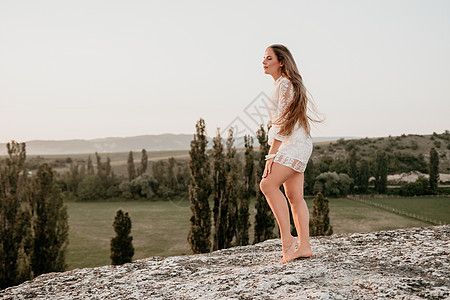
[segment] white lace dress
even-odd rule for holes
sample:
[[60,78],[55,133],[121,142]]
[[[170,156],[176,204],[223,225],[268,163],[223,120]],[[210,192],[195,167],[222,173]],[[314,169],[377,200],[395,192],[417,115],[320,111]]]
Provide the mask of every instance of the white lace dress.
[[304,172],[308,161],[311,155],[313,147],[311,138],[306,133],[303,127],[299,127],[298,122],[290,136],[286,136],[279,134],[280,126],[273,123],[275,122],[284,111],[293,99],[294,93],[293,86],[289,79],[281,76],[274,82],[274,90],[267,105],[272,125],[268,133],[268,142],[271,146],[274,138],[282,142],[274,159],[274,162],[291,168],[297,172]]

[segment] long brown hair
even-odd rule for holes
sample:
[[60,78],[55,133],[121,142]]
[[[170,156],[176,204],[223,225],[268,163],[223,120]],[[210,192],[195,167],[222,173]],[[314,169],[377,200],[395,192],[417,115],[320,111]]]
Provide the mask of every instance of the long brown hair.
[[317,117],[318,114],[313,103],[311,101],[307,96],[307,91],[303,83],[302,77],[299,73],[297,66],[291,53],[285,45],[275,44],[268,47],[272,49],[277,57],[278,60],[283,64],[281,69],[282,75],[290,80],[293,86],[294,93],[293,100],[279,118],[274,123],[281,126],[279,133],[283,135],[290,135],[297,123],[304,128],[308,136],[311,136],[310,131],[311,131],[310,122],[320,123],[324,120],[314,119],[307,114],[308,107],[308,103],[311,103],[312,111]]

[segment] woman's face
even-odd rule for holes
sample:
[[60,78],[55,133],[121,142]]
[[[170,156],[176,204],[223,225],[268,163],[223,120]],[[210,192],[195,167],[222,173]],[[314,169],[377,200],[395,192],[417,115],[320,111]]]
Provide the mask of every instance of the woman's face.
[[262,64],[263,62],[264,73],[274,75],[281,73],[281,69],[282,65],[278,60],[272,48],[267,48],[265,52],[265,54]]

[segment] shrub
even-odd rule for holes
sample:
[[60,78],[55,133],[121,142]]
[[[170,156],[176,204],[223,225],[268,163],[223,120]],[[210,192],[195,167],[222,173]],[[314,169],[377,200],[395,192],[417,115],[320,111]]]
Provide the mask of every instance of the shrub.
[[111,253],[110,257],[113,265],[118,265],[126,263],[131,262],[132,258],[134,254],[134,248],[132,244],[132,239],[134,237],[130,236],[131,226],[131,220],[127,211],[124,215],[123,210],[119,209],[116,214],[116,216],[113,225],[116,235],[113,239],[112,237],[110,244],[111,248]]
[[389,155],[388,173],[392,174],[398,172],[407,172],[416,170],[426,174],[427,171],[427,163],[425,162],[423,154],[420,153],[418,156],[416,156],[410,153],[396,152]]
[[350,152],[353,148],[354,150],[356,146],[354,141],[350,141],[345,147],[346,151]]
[[145,174],[142,175],[134,179],[130,182],[130,190],[133,196],[138,198],[142,198],[151,199],[154,195],[155,194],[152,189],[152,180],[149,175]]
[[419,176],[419,178],[414,182],[403,184],[400,188],[399,194],[402,196],[415,196],[431,194],[431,189],[430,189],[428,180],[423,176]]
[[350,178],[349,175],[348,175],[344,173],[339,173],[340,188],[339,186],[340,194],[341,196],[345,196],[349,194],[350,192],[350,188],[352,184],[354,181],[354,179]]
[[341,196],[345,196],[349,193],[350,187],[353,181],[347,174],[332,172],[326,172],[317,176],[314,184],[313,191],[317,193],[319,192],[326,196],[337,197]]
[[105,198],[106,194],[106,192],[102,184],[102,181],[98,176],[94,175],[88,175],[81,181],[78,187],[77,193],[80,200],[83,201],[89,201],[101,199]]
[[324,156],[322,157],[321,157],[319,162],[318,164],[318,168],[320,173],[328,172],[330,168],[330,167],[333,162],[334,161],[332,157],[328,156]]
[[334,232],[330,223],[329,214],[328,199],[320,193],[318,193],[313,200],[313,204],[312,217],[309,224],[310,232],[311,236],[321,236],[330,235]]
[[326,196],[331,196],[338,197],[339,195],[339,177],[337,173],[335,172],[325,172],[316,177],[316,180],[313,189],[313,191],[317,193],[321,193]]

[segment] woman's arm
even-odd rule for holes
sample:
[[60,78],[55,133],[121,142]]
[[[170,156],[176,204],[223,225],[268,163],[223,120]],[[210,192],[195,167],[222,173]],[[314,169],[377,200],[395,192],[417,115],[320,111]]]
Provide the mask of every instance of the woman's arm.
[[282,124],[286,122],[286,115],[284,115],[290,104],[293,100],[294,93],[292,84],[290,80],[284,79],[281,83],[279,89],[279,97],[277,111],[277,117],[273,126],[275,132],[274,137],[277,140],[284,141],[287,137],[283,134],[280,133],[282,127]]
[[[280,121],[273,124],[271,130],[273,129],[275,133],[268,155],[273,155],[277,153],[279,148],[282,143],[286,138],[286,136],[279,133],[281,128],[281,124],[285,121],[285,117],[281,120],[280,119],[283,114],[288,107],[292,100],[294,95],[293,86],[290,80],[283,80],[280,86],[280,91],[278,105],[277,117],[278,117],[276,121]],[[274,157],[266,160],[265,170],[262,177],[265,178],[271,171]]]
[[276,154],[279,148],[282,143],[283,142],[274,138],[268,154]]

